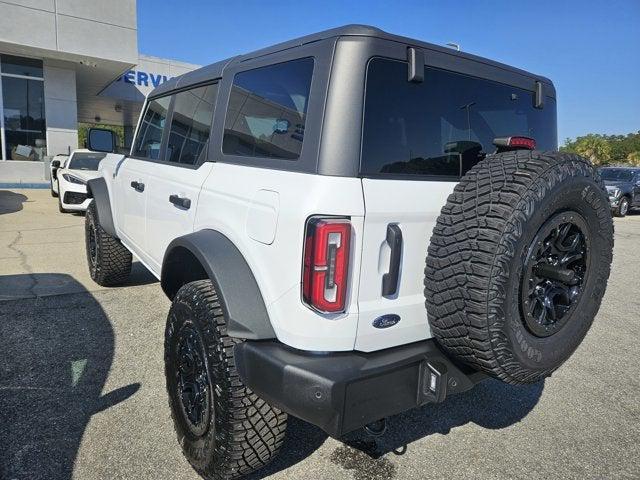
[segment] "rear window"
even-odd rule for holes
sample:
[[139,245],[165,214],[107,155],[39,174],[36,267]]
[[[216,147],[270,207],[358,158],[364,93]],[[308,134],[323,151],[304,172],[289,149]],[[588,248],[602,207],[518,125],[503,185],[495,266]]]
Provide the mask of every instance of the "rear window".
[[407,82],[407,66],[405,62],[377,58],[370,61],[367,74],[361,164],[361,173],[370,176],[403,175],[422,175],[457,179],[486,155],[496,150],[492,143],[495,137],[524,136],[535,138],[538,150],[557,150],[555,100],[547,96],[544,109],[533,108],[534,96],[532,91],[427,66],[423,83]]
[[223,145],[223,154],[256,157],[264,157],[293,160],[299,158],[301,152],[314,63],[313,58],[304,58],[239,73],[235,75],[226,115]]
[[76,153],[72,155],[68,168],[70,169],[83,170],[87,170],[98,171],[99,162],[107,155],[103,153],[86,152],[88,153]]

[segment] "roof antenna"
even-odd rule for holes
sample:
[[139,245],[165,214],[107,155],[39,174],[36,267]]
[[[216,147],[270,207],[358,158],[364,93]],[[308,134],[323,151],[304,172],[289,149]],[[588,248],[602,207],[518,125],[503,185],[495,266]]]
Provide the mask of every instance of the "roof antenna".
[[460,45],[456,43],[450,42],[449,42],[445,44],[445,45],[451,48],[457,50],[455,51],[460,51]]

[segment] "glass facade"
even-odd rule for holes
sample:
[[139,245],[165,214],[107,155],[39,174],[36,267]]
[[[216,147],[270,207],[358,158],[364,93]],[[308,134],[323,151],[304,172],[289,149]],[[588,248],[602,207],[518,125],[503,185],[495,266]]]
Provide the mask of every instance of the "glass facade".
[[46,132],[43,70],[42,61],[38,60],[7,55],[0,55],[0,76],[1,84],[0,109],[2,116],[0,126],[2,130],[2,160],[10,160],[41,161],[46,154]]

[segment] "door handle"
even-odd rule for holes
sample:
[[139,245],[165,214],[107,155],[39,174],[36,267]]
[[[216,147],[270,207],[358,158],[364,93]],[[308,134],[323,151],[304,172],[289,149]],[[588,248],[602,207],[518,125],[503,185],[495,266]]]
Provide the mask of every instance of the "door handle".
[[169,196],[169,201],[176,206],[185,209],[189,209],[191,205],[191,201],[190,199],[185,197],[181,197],[178,195],[173,194]]
[[139,182],[135,181],[130,182],[130,186],[139,192],[143,192],[145,187],[144,183]]
[[398,224],[387,224],[386,241],[391,250],[390,254],[389,271],[383,275],[382,282],[382,296],[388,297],[397,294],[403,243],[402,232]]

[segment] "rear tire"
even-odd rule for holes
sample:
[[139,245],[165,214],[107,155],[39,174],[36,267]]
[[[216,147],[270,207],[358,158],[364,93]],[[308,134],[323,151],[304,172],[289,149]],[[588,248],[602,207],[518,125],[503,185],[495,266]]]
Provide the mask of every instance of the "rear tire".
[[203,477],[217,480],[238,478],[262,467],[274,458],[283,443],[286,429],[287,415],[264,401],[242,384],[235,367],[234,346],[242,341],[227,335],[226,315],[211,280],[198,280],[182,286],[174,298],[168,316],[165,334],[165,372],[169,404],[178,440],[185,456],[195,470]]
[[472,168],[461,180],[443,208],[431,238],[425,270],[425,292],[428,315],[432,331],[444,349],[458,359],[503,381],[514,384],[533,383],[549,375],[563,363],[579,345],[589,329],[601,303],[609,276],[613,243],[613,227],[609,204],[602,184],[592,165],[579,156],[554,152],[515,151],[490,156]]
[[630,203],[627,197],[622,197],[619,203],[617,208],[614,211],[614,216],[622,218],[626,216],[629,210],[629,207]]
[[85,239],[87,259],[91,277],[96,283],[102,286],[116,286],[125,282],[130,273],[132,262],[132,256],[129,250],[116,238],[106,233],[97,220],[95,200],[92,200],[85,214]]

